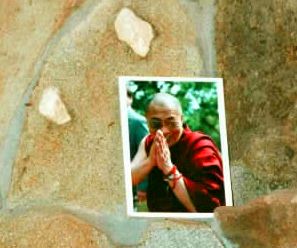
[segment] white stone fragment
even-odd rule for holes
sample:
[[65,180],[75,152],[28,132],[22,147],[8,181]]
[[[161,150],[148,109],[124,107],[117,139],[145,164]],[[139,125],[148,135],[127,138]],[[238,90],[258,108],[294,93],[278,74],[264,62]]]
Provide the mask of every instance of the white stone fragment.
[[115,29],[119,40],[125,41],[132,48],[134,52],[143,57],[145,57],[149,51],[150,47],[150,43],[154,36],[152,26],[148,22],[144,21],[135,15],[134,12],[127,8],[123,8],[119,13],[115,21]]
[[296,204],[297,202],[297,195],[296,195],[291,199],[291,203]]
[[71,118],[63,102],[60,97],[59,91],[57,88],[53,87],[47,87],[43,92],[41,99],[39,103],[39,111],[42,115],[59,125],[65,124],[71,120]]

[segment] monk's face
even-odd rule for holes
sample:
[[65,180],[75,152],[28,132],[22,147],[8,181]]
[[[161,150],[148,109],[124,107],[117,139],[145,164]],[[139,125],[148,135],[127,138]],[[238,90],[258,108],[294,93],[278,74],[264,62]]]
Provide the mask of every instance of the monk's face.
[[164,106],[152,105],[149,109],[146,116],[148,121],[149,129],[151,134],[155,134],[157,130],[161,130],[167,141],[168,146],[172,146],[173,145],[179,140],[181,136],[183,131],[182,120],[182,116],[180,112],[174,107],[166,106],[165,108]]

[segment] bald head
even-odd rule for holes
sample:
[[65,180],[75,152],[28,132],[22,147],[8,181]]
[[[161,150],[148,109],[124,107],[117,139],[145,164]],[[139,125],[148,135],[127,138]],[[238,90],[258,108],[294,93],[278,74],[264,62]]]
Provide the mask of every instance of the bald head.
[[151,111],[156,107],[160,107],[166,109],[168,109],[176,111],[181,115],[182,115],[182,110],[181,105],[178,99],[175,97],[169,94],[165,93],[157,93],[153,98],[148,106],[147,110],[147,114]]

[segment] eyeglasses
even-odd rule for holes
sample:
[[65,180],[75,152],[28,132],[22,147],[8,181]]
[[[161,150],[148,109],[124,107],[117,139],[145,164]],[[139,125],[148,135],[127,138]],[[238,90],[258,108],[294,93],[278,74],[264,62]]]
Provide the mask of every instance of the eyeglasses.
[[181,121],[169,120],[154,119],[150,119],[152,120],[149,120],[149,125],[150,129],[155,130],[161,129],[161,128],[165,126],[166,127],[171,130],[177,128],[178,128],[182,126],[182,122]]

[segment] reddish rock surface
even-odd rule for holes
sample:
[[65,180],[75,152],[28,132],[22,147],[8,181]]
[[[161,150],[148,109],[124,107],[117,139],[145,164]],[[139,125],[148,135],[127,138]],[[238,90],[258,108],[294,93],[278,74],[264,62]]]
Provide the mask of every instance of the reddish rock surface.
[[219,225],[218,233],[219,233],[241,248],[290,248],[297,247],[297,237],[296,233],[297,219],[297,190],[285,190],[283,191],[278,191],[270,195],[256,199],[241,207],[220,207],[215,210],[215,217]]
[[46,209],[33,210],[27,211],[22,211],[18,213],[13,211],[9,213],[0,213],[0,248],[10,248],[14,247],[21,248],[29,248],[34,247],[38,248],[45,247],[58,247],[69,248],[67,247],[79,248],[83,247],[88,248],[111,247],[106,237],[90,225],[71,215],[60,211]]

